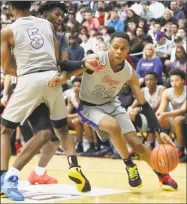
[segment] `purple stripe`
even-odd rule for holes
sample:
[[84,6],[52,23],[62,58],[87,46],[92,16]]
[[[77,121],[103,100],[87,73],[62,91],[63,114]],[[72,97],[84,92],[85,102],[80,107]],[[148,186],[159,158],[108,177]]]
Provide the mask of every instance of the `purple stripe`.
[[88,119],[84,116],[82,114],[80,111],[83,110],[83,105],[80,104],[77,110],[78,115],[81,117],[81,122],[84,123],[85,123],[93,127],[94,128],[98,129],[98,125],[92,121]]

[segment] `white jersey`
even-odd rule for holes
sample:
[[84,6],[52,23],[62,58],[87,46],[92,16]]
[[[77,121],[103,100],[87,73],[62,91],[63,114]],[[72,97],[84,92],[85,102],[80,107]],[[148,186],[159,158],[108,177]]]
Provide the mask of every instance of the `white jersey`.
[[51,26],[49,21],[39,18],[33,16],[24,17],[18,18],[15,22],[10,25],[10,27],[13,33],[15,43],[14,54],[16,60],[17,68],[17,74],[18,76],[36,72],[39,71],[46,71],[57,70],[57,64],[55,54],[55,48],[53,38],[53,34]]
[[160,90],[164,88],[165,87],[161,85],[157,85],[156,88],[156,89],[153,95],[150,95],[148,87],[145,87],[143,91],[145,99],[150,105],[152,108],[158,99],[158,95]]
[[183,103],[185,102],[186,98],[186,86],[184,86],[184,88],[183,92],[180,96],[176,96],[174,92],[174,89],[172,87],[168,89],[169,96],[169,100],[171,104],[173,110],[180,109]]
[[86,71],[83,75],[81,84],[80,97],[81,100],[90,103],[99,105],[107,103],[113,100],[122,88],[125,83],[132,77],[132,68],[130,64],[126,61],[124,61],[124,66],[122,70],[118,72],[115,73],[111,68],[108,56],[108,51],[104,52],[102,52],[98,53],[99,59],[101,63],[106,65],[106,67],[105,71],[101,72],[95,72],[92,74],[88,74]]

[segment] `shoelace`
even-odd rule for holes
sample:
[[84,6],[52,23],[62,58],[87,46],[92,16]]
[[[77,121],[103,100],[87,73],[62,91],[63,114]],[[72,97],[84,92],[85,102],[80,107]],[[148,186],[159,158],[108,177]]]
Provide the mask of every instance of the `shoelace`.
[[129,174],[130,179],[132,180],[136,180],[138,177],[138,172],[136,166],[128,168]]

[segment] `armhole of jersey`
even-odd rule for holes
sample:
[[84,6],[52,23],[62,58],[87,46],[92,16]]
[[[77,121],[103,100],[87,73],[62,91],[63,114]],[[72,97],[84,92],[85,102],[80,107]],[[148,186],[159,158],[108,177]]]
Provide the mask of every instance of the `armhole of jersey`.
[[86,73],[91,75],[95,72],[91,70],[86,70]]

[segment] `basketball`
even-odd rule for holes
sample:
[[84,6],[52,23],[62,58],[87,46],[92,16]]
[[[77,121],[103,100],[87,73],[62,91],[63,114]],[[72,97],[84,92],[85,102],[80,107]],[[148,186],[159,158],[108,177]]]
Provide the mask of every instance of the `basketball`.
[[179,162],[178,153],[176,149],[172,146],[168,144],[163,144],[154,148],[152,152],[151,153],[151,167],[158,172],[163,173],[168,173],[175,169],[177,166]]

